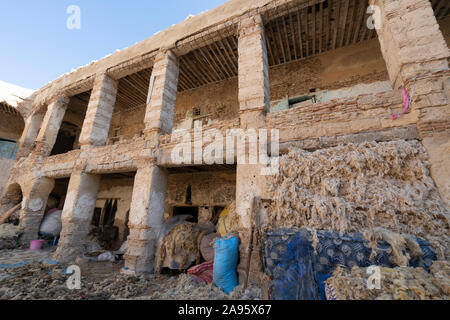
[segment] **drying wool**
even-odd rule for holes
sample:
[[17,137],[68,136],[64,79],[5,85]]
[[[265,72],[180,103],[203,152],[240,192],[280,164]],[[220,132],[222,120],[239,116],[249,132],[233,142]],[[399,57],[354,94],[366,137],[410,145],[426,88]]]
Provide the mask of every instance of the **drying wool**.
[[158,249],[157,265],[156,268],[159,272],[164,267],[181,270],[186,269],[194,263],[200,256],[200,239],[204,234],[196,224],[188,222],[184,222],[175,226],[163,239]]
[[270,191],[274,200],[269,209],[266,228],[281,227],[298,227],[337,231],[341,233],[357,232],[363,234],[376,250],[375,239],[381,238],[392,244],[397,243],[395,254],[398,265],[404,265],[408,257],[396,250],[407,246],[413,249],[413,255],[419,251],[411,244],[409,234],[426,239],[436,251],[439,258],[444,260],[449,256],[449,224],[448,215],[435,185],[430,176],[426,151],[419,141],[409,141],[399,140],[388,142],[368,142],[360,144],[351,144],[309,152],[299,149],[291,149],[289,153],[281,157],[279,173],[269,181]]
[[380,268],[381,274],[380,289],[368,289],[368,280],[371,275],[366,268],[353,267],[352,271],[338,266],[332,277],[326,281],[328,287],[327,291],[331,293],[329,298],[340,300],[424,300],[437,299],[448,300],[450,297],[450,262],[446,261],[436,261],[431,268],[430,274],[422,268],[398,267],[393,269],[389,268]]

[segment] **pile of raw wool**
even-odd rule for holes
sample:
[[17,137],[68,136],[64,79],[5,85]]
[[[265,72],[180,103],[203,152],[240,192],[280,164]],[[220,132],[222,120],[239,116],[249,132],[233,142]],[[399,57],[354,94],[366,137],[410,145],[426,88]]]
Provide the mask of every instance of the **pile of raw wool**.
[[196,261],[199,256],[199,239],[202,233],[197,224],[187,222],[183,222],[174,227],[163,239],[161,244],[158,249],[157,263],[156,270],[159,271],[164,267],[170,267],[173,265],[177,265],[177,269],[181,270],[186,269]]
[[297,227],[337,231],[342,234],[352,232],[362,233],[370,242],[372,246],[381,238],[392,244],[396,242],[409,242],[404,239],[411,235],[426,239],[435,250],[440,260],[449,258],[450,231],[448,214],[429,172],[429,163],[425,149],[419,141],[409,141],[400,140],[387,142],[368,142],[360,144],[351,144],[309,152],[299,149],[291,149],[289,153],[281,157],[279,173],[268,183],[274,201],[269,210],[265,228],[282,227]]
[[335,299],[340,300],[446,300],[450,299],[450,263],[447,261],[435,261],[429,273],[422,268],[397,267],[393,269],[389,268],[381,268],[381,283],[380,290],[374,289],[368,289],[367,283],[370,276],[367,272],[367,268],[354,267],[351,271],[340,267],[336,269],[332,277],[326,281],[327,285],[331,290]]

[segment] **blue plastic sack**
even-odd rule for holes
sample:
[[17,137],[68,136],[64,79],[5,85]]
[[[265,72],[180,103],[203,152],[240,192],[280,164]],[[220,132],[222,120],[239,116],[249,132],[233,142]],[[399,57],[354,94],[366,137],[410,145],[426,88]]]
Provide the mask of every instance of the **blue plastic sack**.
[[230,292],[238,285],[238,280],[236,270],[238,259],[239,249],[238,238],[234,236],[227,238],[220,238],[215,241],[214,246],[215,250],[214,271],[214,284],[228,294]]

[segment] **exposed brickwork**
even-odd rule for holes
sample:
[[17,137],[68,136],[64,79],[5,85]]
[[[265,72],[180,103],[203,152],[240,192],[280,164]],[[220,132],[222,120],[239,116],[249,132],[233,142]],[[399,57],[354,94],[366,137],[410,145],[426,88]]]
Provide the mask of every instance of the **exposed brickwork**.
[[33,152],[38,155],[42,156],[46,156],[50,155],[52,149],[56,141],[57,136],[69,102],[68,98],[64,96],[59,96],[54,99],[48,107],[44,118],[38,135],[36,140],[36,144],[35,148]]
[[169,51],[163,51],[156,56],[155,63],[150,81],[150,88],[148,105],[147,105],[145,117],[145,127],[146,131],[151,131],[158,130],[162,133],[170,133],[172,130],[175,104],[177,93],[177,88],[179,71],[177,58],[170,49]]
[[396,87],[400,87],[409,80],[415,77],[425,75],[429,73],[448,69],[448,60],[450,53],[439,27],[429,0],[370,0],[370,3],[378,6],[381,10],[381,29],[377,31],[379,38],[383,55],[385,59],[391,80]]
[[80,145],[88,145],[101,146],[105,144],[107,139],[112,115],[116,98],[118,82],[105,74],[100,74],[95,78],[94,86],[89,103],[79,141]]

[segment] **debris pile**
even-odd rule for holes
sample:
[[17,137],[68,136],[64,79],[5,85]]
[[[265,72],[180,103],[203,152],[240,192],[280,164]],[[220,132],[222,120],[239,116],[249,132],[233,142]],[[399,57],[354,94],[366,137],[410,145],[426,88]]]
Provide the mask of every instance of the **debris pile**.
[[[265,228],[282,227],[300,227],[313,229],[338,231],[342,234],[353,232],[361,233],[374,245],[377,239],[383,238],[391,244],[398,243],[397,249],[409,244],[408,235],[417,236],[427,240],[436,251],[439,259],[446,260],[450,257],[449,246],[450,227],[447,212],[429,172],[429,164],[425,149],[419,141],[409,141],[399,140],[387,142],[368,142],[360,144],[351,144],[309,152],[299,149],[291,149],[289,153],[281,157],[279,173],[268,183],[274,200],[268,211]],[[403,266],[405,258],[399,253],[396,261]]]
[[351,270],[339,267],[335,271],[332,277],[326,281],[328,288],[329,296],[328,298],[340,300],[446,300],[450,299],[450,262],[446,261],[435,261],[429,273],[422,268],[398,267],[393,269],[381,267],[380,289],[368,289],[368,280],[372,273],[368,273],[366,268],[355,267]]
[[258,287],[250,285],[245,292],[241,292],[241,287],[238,287],[228,295],[212,284],[206,285],[196,283],[191,276],[184,274],[177,277],[161,275],[157,277],[151,276],[142,276],[134,277],[117,274],[109,274],[105,277],[87,276],[86,272],[82,271],[81,284],[81,289],[69,290],[66,283],[70,275],[65,273],[63,266],[36,262],[24,266],[2,270],[2,274],[6,273],[6,277],[2,277],[0,291],[0,300],[19,300],[28,299],[37,300],[41,299],[50,300],[95,300],[124,299],[169,299],[184,300],[215,299],[240,299],[245,300],[260,299],[261,293]]
[[17,246],[18,242],[18,239],[22,232],[20,228],[18,226],[11,224],[1,224],[0,227],[0,250],[7,249],[13,249]]
[[146,291],[150,283],[151,279],[144,277],[129,277],[117,274],[105,279],[88,279],[81,277],[81,290],[69,290],[66,283],[70,275],[64,273],[64,268],[60,265],[44,264],[37,262],[20,267],[2,270],[8,274],[8,278],[1,280],[0,299],[37,299],[75,300],[94,299],[100,299],[129,298],[141,295]]

